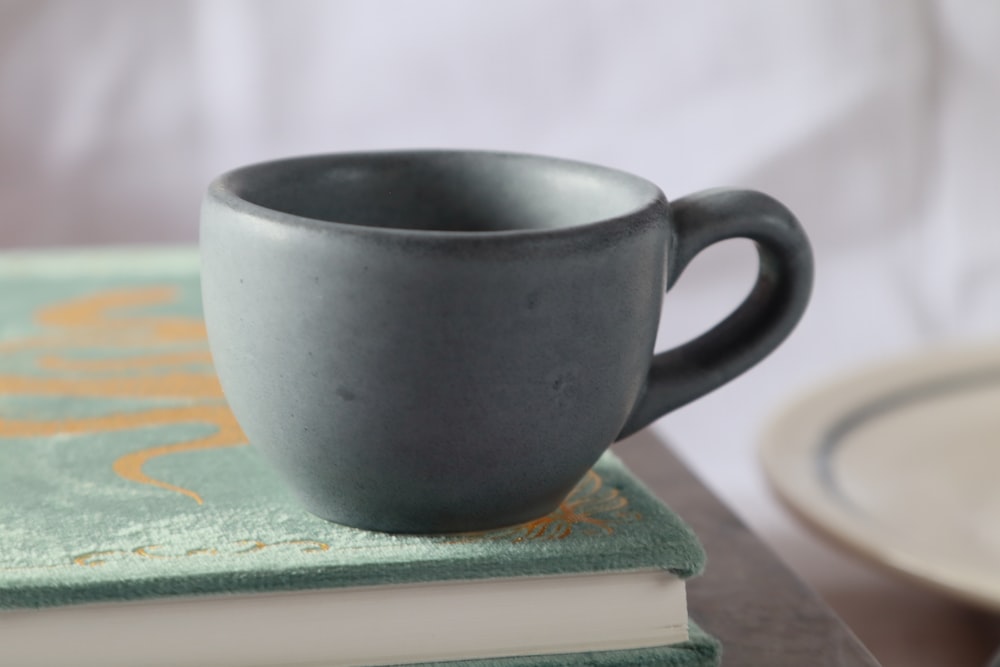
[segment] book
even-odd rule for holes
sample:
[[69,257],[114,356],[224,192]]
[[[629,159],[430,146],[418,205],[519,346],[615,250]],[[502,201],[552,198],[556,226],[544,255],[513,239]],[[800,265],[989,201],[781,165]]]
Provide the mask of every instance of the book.
[[227,407],[212,366],[201,315],[197,252],[191,249],[150,250],[122,249],[0,255],[0,665],[102,667],[349,666],[447,662],[451,665],[710,665],[718,662],[719,644],[689,621],[684,580],[700,573],[706,559],[695,535],[609,452],[553,514],[525,524],[481,533],[426,536],[374,533],[333,524],[303,511],[250,446]]

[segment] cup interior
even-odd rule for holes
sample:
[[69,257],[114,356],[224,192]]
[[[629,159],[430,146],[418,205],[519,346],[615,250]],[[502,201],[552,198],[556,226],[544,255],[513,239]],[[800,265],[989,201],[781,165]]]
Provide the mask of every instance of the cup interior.
[[314,156],[252,165],[226,174],[214,184],[228,194],[253,205],[300,218],[370,227],[449,232],[494,232],[566,228],[622,217],[646,207],[663,195],[655,185],[637,176],[600,166],[540,156],[466,151],[412,151]]

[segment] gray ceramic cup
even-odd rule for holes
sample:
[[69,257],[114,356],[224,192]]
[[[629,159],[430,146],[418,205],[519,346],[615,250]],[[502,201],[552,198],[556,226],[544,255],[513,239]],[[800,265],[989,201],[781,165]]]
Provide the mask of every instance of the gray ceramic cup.
[[[794,327],[806,306],[812,283],[811,251],[800,225],[784,206],[760,192],[712,190],[670,203],[653,183],[613,169],[547,157],[470,151],[408,151],[303,157],[247,166],[221,176],[210,185],[203,207],[201,229],[202,289],[211,350],[227,400],[253,446],[261,450],[310,512],[355,527],[395,532],[453,532],[495,528],[536,518],[554,510],[611,443],[730,380],[770,353]],[[753,240],[760,254],[759,278],[745,302],[715,328],[679,348],[653,355],[662,299],[690,259],[707,246],[736,236]]]

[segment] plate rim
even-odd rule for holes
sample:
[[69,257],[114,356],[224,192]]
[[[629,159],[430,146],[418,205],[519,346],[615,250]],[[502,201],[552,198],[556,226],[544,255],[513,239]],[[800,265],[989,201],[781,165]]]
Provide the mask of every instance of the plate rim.
[[832,428],[866,406],[920,383],[924,384],[983,371],[984,365],[991,364],[1000,370],[1000,343],[991,341],[967,344],[940,344],[888,360],[839,373],[788,401],[766,420],[758,442],[758,459],[766,480],[781,504],[813,530],[843,549],[891,573],[947,595],[992,611],[1000,611],[1000,571],[958,567],[934,555],[916,553],[851,517],[846,505],[837,499],[819,473],[821,450]]

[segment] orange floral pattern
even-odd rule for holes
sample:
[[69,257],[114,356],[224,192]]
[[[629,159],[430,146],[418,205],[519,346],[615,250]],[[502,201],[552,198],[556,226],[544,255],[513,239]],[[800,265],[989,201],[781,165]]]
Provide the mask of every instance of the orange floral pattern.
[[554,512],[535,520],[504,529],[469,534],[462,537],[462,541],[487,539],[520,542],[532,540],[563,540],[578,531],[587,534],[614,534],[614,526],[624,521],[638,520],[642,517],[638,513],[630,511],[627,498],[616,488],[605,486],[603,479],[592,469]]
[[[145,474],[144,466],[154,458],[172,454],[246,444],[246,438],[225,402],[221,388],[211,365],[204,322],[199,318],[145,314],[144,309],[176,302],[179,290],[173,285],[107,290],[41,308],[34,317],[42,332],[34,336],[0,342],[0,354],[33,353],[38,375],[0,374],[0,395],[161,399],[178,399],[182,405],[108,414],[96,417],[42,421],[0,419],[0,437],[45,437],[137,429],[144,427],[183,423],[204,423],[216,427],[212,435],[188,441],[165,443],[129,453],[112,462],[112,470],[123,479],[181,494],[200,504],[204,501],[197,492]],[[74,350],[107,353],[108,357],[80,359],[65,355]]]

